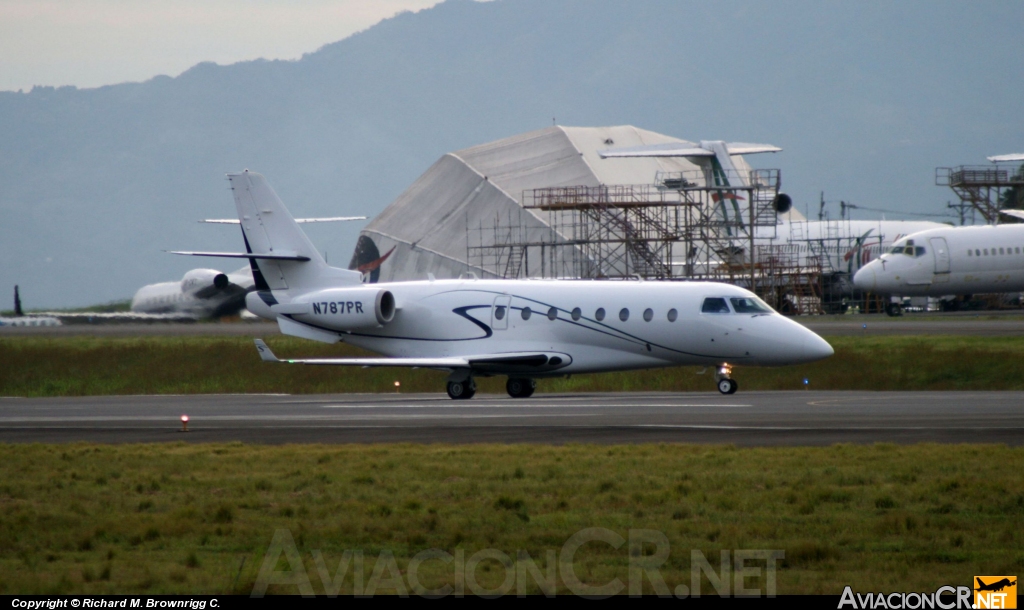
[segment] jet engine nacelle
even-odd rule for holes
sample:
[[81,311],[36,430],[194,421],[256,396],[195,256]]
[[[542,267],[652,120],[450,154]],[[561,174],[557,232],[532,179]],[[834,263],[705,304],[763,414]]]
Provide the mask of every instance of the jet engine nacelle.
[[792,200],[790,196],[784,193],[779,193],[773,200],[772,205],[776,213],[783,214],[789,211],[792,206]]
[[208,288],[223,289],[228,286],[229,282],[227,275],[216,270],[210,269],[193,269],[185,274],[181,282],[181,290],[186,293],[199,291]]
[[329,289],[300,296],[292,303],[271,308],[277,313],[292,313],[297,321],[307,322],[337,330],[354,330],[381,326],[393,321],[396,309],[395,298],[389,290],[371,287],[354,287]]

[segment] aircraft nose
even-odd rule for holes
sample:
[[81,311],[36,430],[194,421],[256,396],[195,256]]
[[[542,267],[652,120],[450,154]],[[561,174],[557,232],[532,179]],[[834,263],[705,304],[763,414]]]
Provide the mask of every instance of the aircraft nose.
[[834,350],[829,343],[815,333],[808,331],[809,336],[805,337],[803,344],[803,350],[809,361],[813,361],[823,359],[834,355]]
[[856,272],[853,278],[853,281],[856,286],[862,290],[872,291],[876,290],[877,283],[875,274],[874,263],[870,263]]

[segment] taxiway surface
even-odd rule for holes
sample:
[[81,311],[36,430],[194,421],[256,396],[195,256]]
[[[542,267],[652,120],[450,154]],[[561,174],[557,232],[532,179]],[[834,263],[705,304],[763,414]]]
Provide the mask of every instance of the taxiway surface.
[[[538,395],[526,400],[484,394],[467,401],[454,401],[441,394],[116,396],[71,398],[0,398],[0,442],[158,442],[359,443],[405,442],[496,443],[630,443],[653,442],[732,443],[739,445],[826,445],[836,443],[911,442],[1024,444],[1024,392],[743,392],[730,396],[708,393],[610,393]],[[180,415],[190,415],[189,433],[181,433]]]

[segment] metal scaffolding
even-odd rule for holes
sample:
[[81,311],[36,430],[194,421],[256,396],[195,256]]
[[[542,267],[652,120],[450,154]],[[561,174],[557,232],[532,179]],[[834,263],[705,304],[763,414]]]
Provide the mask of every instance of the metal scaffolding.
[[826,252],[841,245],[826,246],[822,239],[807,240],[807,244],[775,245],[780,170],[726,170],[710,169],[656,174],[655,184],[553,187],[523,191],[520,210],[470,228],[467,237],[467,260],[486,274],[504,278],[536,277],[553,278],[624,278],[716,280],[744,286],[763,296],[781,310],[796,313],[821,313],[823,305],[822,274],[832,259]]
[[952,168],[942,167],[936,169],[936,186],[949,186],[964,204],[968,205],[982,215],[987,224],[998,224],[1000,220],[1000,210],[1006,208],[1024,209],[1024,166],[1018,167],[996,164],[985,166],[960,166]]

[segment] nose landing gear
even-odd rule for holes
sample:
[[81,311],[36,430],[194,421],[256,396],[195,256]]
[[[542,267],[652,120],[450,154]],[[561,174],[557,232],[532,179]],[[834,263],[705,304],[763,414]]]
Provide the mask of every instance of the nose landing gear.
[[716,381],[718,389],[723,395],[730,395],[735,393],[738,388],[738,383],[730,377],[732,369],[728,364],[724,364],[716,370]]

